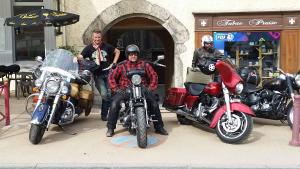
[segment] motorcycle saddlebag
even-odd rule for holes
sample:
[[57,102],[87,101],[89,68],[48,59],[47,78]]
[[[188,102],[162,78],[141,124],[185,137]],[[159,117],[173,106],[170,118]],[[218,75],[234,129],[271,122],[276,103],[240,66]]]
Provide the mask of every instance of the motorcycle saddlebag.
[[87,106],[88,103],[93,100],[93,92],[88,90],[82,89],[79,93],[80,100],[79,102],[80,106],[84,107]]
[[186,89],[184,88],[169,88],[163,103],[163,107],[165,107],[171,109],[176,109],[183,105],[184,103],[184,99],[187,93]]

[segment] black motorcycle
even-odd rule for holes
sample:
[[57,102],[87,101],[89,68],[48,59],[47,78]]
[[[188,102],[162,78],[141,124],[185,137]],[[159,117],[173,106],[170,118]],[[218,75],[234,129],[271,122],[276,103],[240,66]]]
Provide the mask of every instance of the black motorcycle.
[[295,75],[286,73],[278,68],[274,68],[274,71],[278,71],[280,75],[277,77],[267,81],[262,84],[262,87],[257,86],[260,82],[260,78],[256,69],[252,68],[245,67],[245,68],[240,69],[239,73],[245,82],[245,86],[241,96],[241,101],[251,107],[255,113],[256,117],[274,120],[279,120],[283,123],[287,120],[289,126],[292,127],[293,121],[293,106],[294,92],[298,92],[300,87],[300,72]]
[[[147,130],[150,126],[150,123],[154,121],[152,117],[152,113],[149,112],[147,105],[146,99],[145,97],[146,91],[144,87],[141,82],[142,82],[142,78],[145,74],[145,70],[135,69],[137,70],[127,71],[127,77],[131,80],[132,84],[126,89],[126,94],[129,95],[129,99],[124,101],[126,102],[121,104],[122,108],[120,111],[119,118],[120,122],[123,126],[128,129],[131,134],[135,134],[137,138],[138,147],[143,148],[147,147]],[[151,64],[151,65],[164,67],[166,66],[158,63],[156,63],[160,60],[164,59],[164,55],[159,55],[157,61],[153,62],[147,62]]]

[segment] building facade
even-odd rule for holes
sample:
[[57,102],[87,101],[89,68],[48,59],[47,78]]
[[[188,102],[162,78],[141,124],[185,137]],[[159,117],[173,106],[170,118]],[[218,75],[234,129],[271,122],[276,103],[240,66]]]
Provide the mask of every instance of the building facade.
[[[220,1],[216,0],[209,1],[199,0],[114,0],[41,0],[37,2],[32,2],[48,8],[57,9],[68,12],[80,14],[80,21],[76,24],[63,27],[58,30],[63,34],[55,34],[55,28],[48,28],[44,30],[44,44],[35,39],[35,44],[41,45],[37,48],[44,50],[43,44],[47,50],[61,46],[72,46],[80,52],[86,44],[90,43],[91,34],[94,29],[101,29],[106,41],[119,48],[124,56],[124,48],[131,43],[137,43],[141,49],[141,53],[145,59],[152,59],[161,54],[165,55],[166,69],[157,69],[160,77],[160,83],[167,87],[174,86],[183,86],[187,67],[191,65],[194,49],[201,46],[201,38],[205,33],[213,36],[216,42],[216,47],[223,52],[226,57],[230,57],[233,62],[241,66],[249,65],[258,67],[262,76],[269,77],[267,70],[272,66],[279,66],[292,73],[300,69],[300,27],[300,3],[296,0],[245,0],[241,1],[229,0]],[[16,35],[19,31],[9,27],[2,26],[3,18],[12,16],[17,9],[16,6],[22,6],[21,2],[9,0],[2,0],[0,16],[0,38],[6,42],[0,42],[0,62],[5,63],[22,63],[22,52],[18,51],[23,44],[17,44]]]

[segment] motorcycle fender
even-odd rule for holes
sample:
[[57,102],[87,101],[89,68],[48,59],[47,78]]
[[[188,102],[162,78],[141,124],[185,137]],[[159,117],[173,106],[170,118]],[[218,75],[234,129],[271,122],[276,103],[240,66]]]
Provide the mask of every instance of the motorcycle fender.
[[[237,111],[244,112],[244,113],[249,115],[251,116],[255,116],[254,112],[252,111],[250,107],[244,104],[240,103],[230,103],[230,109],[233,111]],[[210,125],[211,128],[215,128],[215,127],[217,123],[221,117],[226,111],[226,105],[224,105],[221,107],[216,111],[214,116]]]
[[33,113],[31,121],[32,124],[42,124],[44,122],[45,118],[47,115],[49,111],[50,106],[46,103],[40,103],[42,104],[38,105]]

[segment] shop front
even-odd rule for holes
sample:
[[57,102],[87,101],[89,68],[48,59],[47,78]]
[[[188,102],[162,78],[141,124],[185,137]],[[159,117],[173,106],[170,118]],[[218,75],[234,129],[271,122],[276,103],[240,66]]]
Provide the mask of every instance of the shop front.
[[249,66],[257,68],[261,77],[265,79],[273,77],[272,71],[274,67],[279,67],[288,72],[293,73],[297,72],[300,68],[300,53],[299,49],[300,41],[300,12],[262,12],[260,13],[220,13],[214,14],[194,13],[195,21],[195,46],[198,48],[201,44],[201,37],[206,34],[211,34],[214,38],[214,46],[233,62],[238,67],[242,67]]

